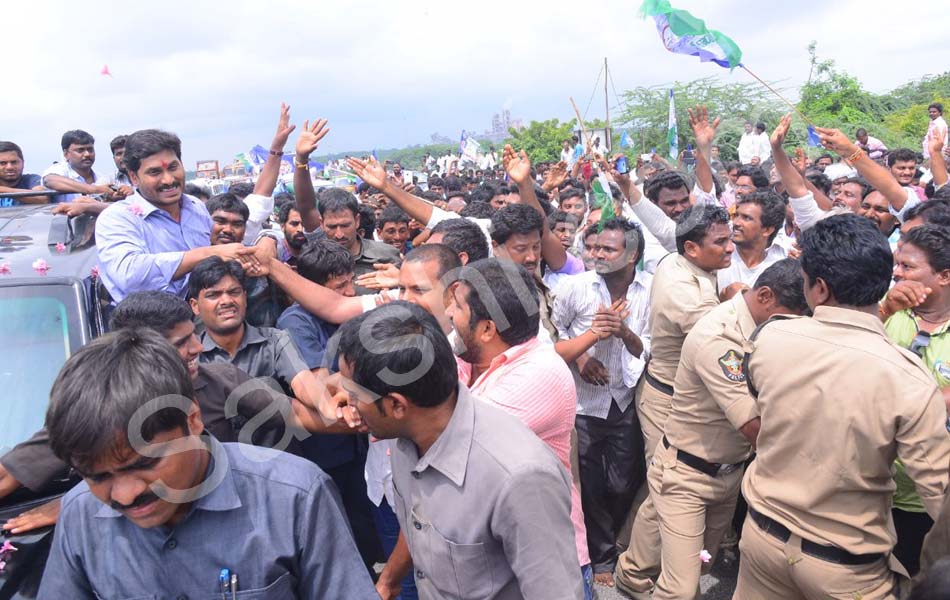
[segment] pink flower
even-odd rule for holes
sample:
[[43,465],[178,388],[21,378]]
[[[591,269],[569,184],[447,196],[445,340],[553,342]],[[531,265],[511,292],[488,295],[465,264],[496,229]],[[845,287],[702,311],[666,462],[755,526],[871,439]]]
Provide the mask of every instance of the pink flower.
[[35,260],[32,264],[32,268],[39,273],[45,275],[50,268],[48,264],[44,259],[40,258]]
[[11,271],[9,263],[3,262],[5,263],[0,264],[0,275],[6,275],[10,274]]
[[143,212],[142,208],[136,204],[130,204],[127,208],[128,211],[137,216],[142,216]]
[[98,266],[94,266],[91,270],[90,274],[91,278],[96,279],[100,278],[99,277],[99,271]]
[[5,555],[5,554],[17,551],[17,549],[11,542],[7,540],[3,544],[0,548],[0,554]]
[[62,253],[66,251],[66,247],[64,243],[61,242],[56,244],[56,249],[57,253]]
[[5,571],[6,565],[7,563],[4,561],[0,560],[0,573],[2,573]]
[[699,554],[699,558],[703,563],[707,563],[711,560],[712,556],[711,555],[707,550],[703,549]]

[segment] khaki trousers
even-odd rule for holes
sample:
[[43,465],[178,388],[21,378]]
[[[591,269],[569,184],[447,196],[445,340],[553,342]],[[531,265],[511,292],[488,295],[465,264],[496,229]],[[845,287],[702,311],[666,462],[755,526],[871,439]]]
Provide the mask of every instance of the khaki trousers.
[[[661,444],[656,451],[653,463],[648,472],[648,482],[658,518],[661,541],[662,569],[655,585],[653,596],[654,600],[699,598],[699,584],[701,573],[712,569],[722,536],[731,524],[741,484],[743,469],[739,468],[727,474],[713,477],[677,461],[676,447],[666,448]],[[700,559],[700,552],[705,549],[711,555],[707,564]]]
[[[653,582],[660,574],[661,542],[658,518],[654,502],[654,493],[652,489],[638,510],[632,529],[628,547],[618,558],[615,576],[626,588],[643,593],[653,588]],[[670,411],[672,397],[658,390],[647,382],[644,376],[640,381],[637,399],[638,416],[644,439],[644,445],[648,471],[652,468],[652,460],[657,449],[661,444],[665,423]]]
[[801,550],[801,538],[793,533],[786,543],[763,531],[751,518],[747,518],[744,525],[740,545],[741,556],[737,587],[733,596],[733,600],[805,600],[832,599],[863,600],[896,599],[898,581],[890,566],[887,557],[866,565],[840,565],[804,554]]

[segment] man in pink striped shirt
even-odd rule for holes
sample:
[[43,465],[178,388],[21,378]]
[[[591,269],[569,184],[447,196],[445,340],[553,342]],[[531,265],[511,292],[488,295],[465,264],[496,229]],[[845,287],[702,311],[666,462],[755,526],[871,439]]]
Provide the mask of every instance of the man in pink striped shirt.
[[[550,447],[565,468],[570,473],[570,440],[575,418],[576,396],[574,381],[569,369],[550,344],[542,344],[538,338],[539,308],[534,280],[523,268],[510,262],[489,258],[472,263],[459,270],[458,283],[451,290],[451,300],[447,311],[456,332],[455,345],[460,382],[468,386],[474,396],[492,404],[518,418]],[[591,569],[579,492],[572,482],[571,487],[572,518],[579,564],[584,576],[586,598],[593,598],[593,573]]]

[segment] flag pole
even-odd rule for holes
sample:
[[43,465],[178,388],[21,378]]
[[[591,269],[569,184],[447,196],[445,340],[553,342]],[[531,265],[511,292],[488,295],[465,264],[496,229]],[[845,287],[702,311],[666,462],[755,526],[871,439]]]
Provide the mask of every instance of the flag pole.
[[784,102],[808,124],[814,126],[815,124],[809,119],[794,105],[770,85],[750,70],[743,64],[737,65],[764,86]]
[[573,98],[569,97],[571,103],[576,116],[578,120],[579,126],[581,130],[581,143],[586,145],[584,138],[588,138],[589,141],[589,136],[586,131],[585,125],[578,108]]

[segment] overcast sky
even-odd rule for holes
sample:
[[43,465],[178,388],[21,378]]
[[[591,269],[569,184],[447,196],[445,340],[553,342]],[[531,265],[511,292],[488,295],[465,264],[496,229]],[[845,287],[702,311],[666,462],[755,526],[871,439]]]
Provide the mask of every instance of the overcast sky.
[[[656,85],[719,74],[731,81],[748,81],[748,76],[664,51],[653,24],[638,18],[638,0],[545,1],[479,0],[472,2],[421,0],[345,2],[303,2],[261,1],[63,2],[32,1],[5,6],[3,119],[0,138],[18,142],[26,152],[27,171],[38,172],[60,157],[59,139],[66,129],[82,128],[96,136],[100,168],[112,168],[107,141],[118,134],[155,126],[176,132],[183,140],[184,160],[191,170],[198,159],[227,160],[256,143],[269,145],[282,99],[291,105],[294,123],[318,116],[329,118],[331,131],[318,153],[427,143],[434,132],[456,139],[462,129],[489,129],[492,115],[505,107],[524,120],[573,117],[568,98],[572,95],[584,111],[605,55],[618,93],[639,85]],[[873,91],[883,92],[913,78],[946,70],[950,38],[946,35],[947,11],[944,0],[926,0],[889,4],[859,0],[802,0],[796,3],[738,0],[672,0],[675,7],[689,10],[734,39],[744,53],[744,63],[764,78],[795,88],[808,77],[808,41],[817,40],[820,57],[833,59]],[[601,90],[586,117],[602,119],[604,110]],[[99,74],[106,63],[114,77]]]

